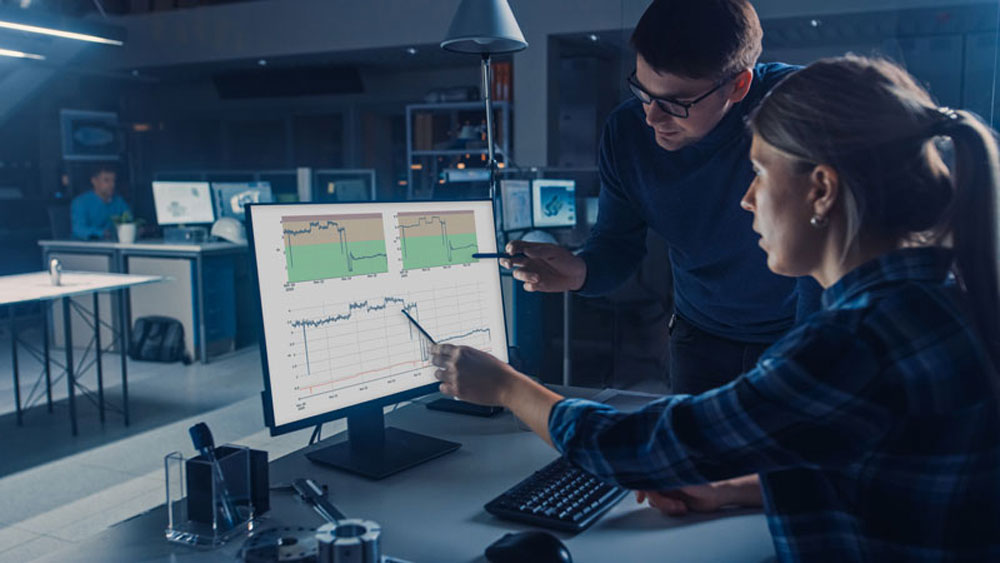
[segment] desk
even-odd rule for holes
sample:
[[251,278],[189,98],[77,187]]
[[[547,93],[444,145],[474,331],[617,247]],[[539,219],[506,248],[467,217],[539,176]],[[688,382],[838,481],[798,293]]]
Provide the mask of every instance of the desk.
[[[104,404],[101,356],[102,348],[98,293],[117,291],[119,295],[119,313],[124,316],[125,293],[129,288],[163,281],[163,277],[67,271],[62,274],[61,285],[53,287],[48,271],[0,277],[0,306],[9,306],[12,347],[12,361],[17,419],[19,425],[23,424],[17,351],[18,343],[14,309],[17,304],[62,300],[62,317],[66,343],[73,343],[69,300],[75,296],[93,294],[93,317],[100,415],[104,422]],[[65,345],[66,362],[65,366],[72,434],[77,435],[77,424],[75,404],[75,392],[77,381],[74,373],[73,346]],[[128,339],[128,330],[122,330],[120,340],[124,424],[129,425],[126,354]],[[52,408],[48,339],[49,323],[48,307],[43,309],[44,326],[43,331],[44,363],[49,412]],[[123,322],[122,327],[129,326]]]
[[[531,432],[520,430],[509,412],[487,419],[429,410],[421,404],[411,404],[386,415],[387,424],[463,443],[457,451],[379,481],[371,481],[308,462],[303,453],[330,443],[336,437],[271,462],[270,469],[271,484],[288,483],[296,477],[309,477],[329,486],[331,501],[348,516],[370,519],[383,525],[382,553],[416,562],[482,562],[484,548],[506,532],[531,529],[527,526],[497,519],[482,510],[485,503],[556,457],[556,453]],[[668,519],[652,509],[639,507],[630,495],[588,530],[574,536],[557,532],[577,563],[599,562],[666,561],[760,562],[774,558],[773,544],[763,515],[758,512],[734,511],[724,517],[703,515]],[[163,540],[167,511],[161,506],[42,560],[62,562],[99,561],[232,561],[243,539],[213,551],[200,551]],[[271,511],[261,520],[261,528],[289,525],[320,526],[320,518],[290,493],[271,492]],[[576,396],[593,396],[596,390],[574,389]]]
[[[187,353],[206,364],[212,356],[232,351],[242,336],[243,343],[252,339],[238,333],[253,332],[253,324],[243,318],[253,310],[239,290],[248,286],[248,246],[224,242],[193,244],[167,243],[161,240],[142,241],[130,244],[90,241],[43,240],[38,242],[43,250],[44,265],[48,264],[50,258],[59,257],[68,268],[167,276],[175,280],[156,288],[134,292],[128,305],[131,313],[124,317],[132,321],[138,316],[161,315],[177,318],[184,327]],[[106,264],[93,262],[97,256],[106,260]],[[90,260],[85,267],[78,266],[77,261]]]

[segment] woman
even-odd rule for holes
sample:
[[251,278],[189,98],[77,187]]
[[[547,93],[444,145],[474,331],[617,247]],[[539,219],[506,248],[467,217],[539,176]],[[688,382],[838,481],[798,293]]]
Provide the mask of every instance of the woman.
[[[939,109],[904,70],[884,61],[849,57],[817,62],[789,77],[764,100],[751,118],[753,161],[757,175],[741,204],[754,215],[754,226],[773,272],[790,276],[812,275],[825,288],[823,308],[765,352],[755,368],[727,386],[700,395],[667,397],[629,415],[590,401],[564,399],[488,355],[467,347],[438,346],[434,359],[442,392],[473,402],[505,405],[568,459],[602,478],[639,490],[663,490],[758,473],[777,554],[781,560],[883,560],[1000,559],[1000,419],[997,390],[1000,343],[996,239],[998,152],[991,131],[969,113]],[[939,137],[952,138],[955,175],[951,178],[934,145]]]

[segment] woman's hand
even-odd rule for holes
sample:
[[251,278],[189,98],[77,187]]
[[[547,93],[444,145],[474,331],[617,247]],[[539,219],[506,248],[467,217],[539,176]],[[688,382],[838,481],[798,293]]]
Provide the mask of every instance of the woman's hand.
[[563,398],[488,353],[470,347],[444,344],[431,347],[432,363],[438,367],[434,375],[441,383],[439,387],[441,392],[472,403],[504,406],[510,410],[544,440],[552,446],[548,428],[548,421],[552,407]]
[[435,373],[435,377],[441,382],[440,391],[444,394],[457,397],[465,401],[486,405],[505,405],[505,397],[514,380],[520,375],[510,366],[490,354],[471,347],[442,344],[432,347],[432,363],[439,368]]
[[726,506],[758,507],[763,505],[758,475],[749,475],[732,479],[700,485],[688,486],[668,491],[636,491],[636,501],[641,504],[645,502],[669,516],[683,516],[690,512],[714,512]]

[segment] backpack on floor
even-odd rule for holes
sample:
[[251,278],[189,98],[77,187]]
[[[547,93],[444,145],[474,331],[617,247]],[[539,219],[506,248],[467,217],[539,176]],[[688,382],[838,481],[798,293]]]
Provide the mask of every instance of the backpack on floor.
[[167,362],[183,361],[186,365],[191,361],[185,351],[184,328],[180,321],[172,318],[160,316],[146,316],[136,319],[132,332],[128,354],[133,360]]

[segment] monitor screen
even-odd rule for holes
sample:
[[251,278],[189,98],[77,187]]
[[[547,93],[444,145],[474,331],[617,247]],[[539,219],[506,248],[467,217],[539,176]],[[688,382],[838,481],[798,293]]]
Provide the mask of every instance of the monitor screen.
[[535,179],[533,183],[533,202],[532,206],[533,223],[536,228],[575,227],[576,221],[575,180]]
[[244,217],[244,206],[250,203],[269,203],[273,201],[271,189],[269,182],[217,182],[212,184],[212,190],[219,217],[231,217],[242,221]]
[[498,251],[490,200],[386,203],[318,203],[253,205],[248,208],[248,223],[260,296],[265,393],[265,417],[274,435],[349,415],[343,410],[363,404],[387,404],[438,390],[426,343],[401,311],[406,310],[440,343],[464,344],[481,349],[507,361],[507,342],[497,260],[476,260],[472,253]]
[[315,171],[313,183],[313,202],[361,202],[374,200],[374,172],[369,170],[339,170],[328,169]]
[[532,214],[531,187],[528,180],[502,180],[500,184],[501,192],[504,230],[513,230],[530,229],[532,225]]
[[209,182],[175,182],[157,181],[152,183],[154,205],[158,224],[163,225],[197,224],[212,223],[215,219],[210,186]]

